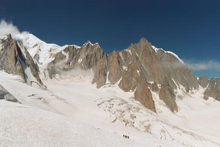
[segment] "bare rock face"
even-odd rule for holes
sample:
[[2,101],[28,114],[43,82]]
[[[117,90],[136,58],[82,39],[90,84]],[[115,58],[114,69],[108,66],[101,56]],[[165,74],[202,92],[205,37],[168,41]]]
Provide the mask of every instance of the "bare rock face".
[[6,100],[7,101],[19,103],[19,101],[12,95],[1,85],[0,86],[0,100]]
[[118,82],[122,75],[121,63],[119,57],[120,59],[119,54],[119,52],[118,51],[114,51],[110,54],[109,65],[109,72],[108,79],[112,84],[116,84],[114,83]]
[[[120,88],[121,88],[125,91],[135,90],[137,81],[141,74],[142,80],[151,81],[158,83],[151,86],[152,91],[159,92],[158,84],[163,84],[162,88],[160,92],[161,99],[163,99],[168,106],[173,112],[179,110],[175,102],[175,95],[173,91],[179,86],[182,85],[188,93],[190,89],[191,90],[196,89],[200,86],[199,85],[196,77],[184,63],[174,54],[170,52],[167,52],[161,49],[155,49],[144,37],[136,44],[132,44],[126,49],[118,53],[120,54],[123,61],[118,63],[120,63],[124,66],[128,66],[128,71],[122,73],[122,79],[119,84]],[[165,84],[168,78],[169,84]],[[130,69],[129,65],[135,66]],[[146,88],[142,88],[143,91]],[[117,66],[117,68],[119,67],[121,66]]]
[[104,55],[106,56],[103,56],[103,58],[99,60],[98,64],[97,62],[97,66],[96,66],[94,71],[95,71],[94,77],[92,82],[93,84],[95,83],[97,84],[97,88],[99,88],[105,85],[107,76],[107,67],[108,69],[107,64],[107,55]]
[[158,92],[160,90],[157,84],[156,83],[152,83],[154,84],[151,84],[151,90],[154,92]]
[[127,70],[124,74],[121,81],[120,80],[119,87],[122,89],[126,92],[130,91],[134,91],[137,85],[137,81],[139,77],[139,72],[138,74],[137,66],[133,63],[132,63],[128,65],[128,69]]
[[79,51],[78,58],[77,56],[78,60],[79,65],[80,63],[81,68],[86,70],[91,69],[95,70],[94,69],[97,65],[100,59],[101,59],[106,55],[99,45],[98,43],[94,44],[92,44],[89,42],[87,42],[87,43],[83,45]]
[[192,90],[193,89],[197,89],[199,85],[196,77],[184,63],[174,54],[170,52],[167,52],[162,49],[154,49],[151,44],[152,43],[148,42],[145,38],[143,38],[136,44],[132,44],[124,51],[130,52],[131,56],[126,57],[122,56],[129,62],[136,63],[137,67],[137,68],[140,72],[140,74],[145,76],[144,77],[149,81],[153,81],[159,84],[160,84],[164,83],[164,79],[173,79],[176,83],[172,83],[171,87],[175,89],[177,86],[181,85],[185,87],[186,91]]
[[[32,76],[37,80],[34,82],[38,82],[40,85],[44,85],[43,84],[38,74],[39,70],[37,64],[35,64],[32,58],[29,54],[26,49],[22,44],[23,43],[18,42],[12,38],[10,34],[9,34],[6,39],[2,39],[1,42],[2,48],[0,51],[0,70],[4,70],[6,72],[10,74],[19,75],[23,78],[25,82],[28,82],[28,80],[30,77],[28,76]],[[28,75],[25,71],[28,69],[30,69],[31,75]],[[29,84],[34,81],[29,81],[30,82]]]
[[212,97],[217,100],[220,101],[220,78],[212,78],[209,83],[209,85],[205,92],[204,93],[204,98],[207,99],[209,98],[207,97]]
[[73,64],[75,64],[76,60],[77,60],[75,55],[77,54],[78,50],[73,46],[69,46],[67,47],[63,50],[64,51],[58,52],[58,53],[54,55],[54,60],[47,65],[47,69],[49,74],[50,79],[51,78],[56,74],[61,74],[62,71],[65,71],[71,68],[69,67]]
[[175,101],[175,96],[173,88],[171,87],[168,81],[166,82],[163,83],[165,84],[162,84],[159,94],[160,99],[164,101],[164,102],[167,106],[172,112],[178,111],[178,107]]
[[201,78],[200,76],[198,80],[199,84],[200,85],[204,88],[209,84],[209,80],[207,76],[201,76]]
[[[176,56],[171,53],[167,52],[163,50],[158,50],[158,55],[159,61],[158,65],[161,67],[159,68],[161,72],[159,77],[163,77],[162,79],[158,79],[160,84],[163,83],[164,83],[164,79],[174,79],[172,80],[176,82],[170,85],[170,86],[175,89],[177,86],[181,85],[184,87],[187,92],[189,92],[189,90],[197,89],[199,87],[198,82],[196,77],[186,65],[179,60]],[[157,77],[156,75],[155,79]]]
[[[2,40],[1,41],[2,46],[3,46],[0,52],[1,55],[0,60],[0,69],[3,70],[8,73],[12,74],[16,74],[20,75],[24,80],[25,78],[25,77],[24,73],[22,69],[21,60],[24,60],[24,58],[20,50],[18,50],[18,46],[16,41],[11,38],[11,35],[8,35],[6,39]],[[20,55],[20,61],[19,58],[19,53]]]
[[143,105],[154,112],[156,112],[156,110],[153,98],[152,99],[152,94],[149,88],[148,89],[148,84],[146,80],[142,78],[139,78],[136,91],[135,90],[134,96],[135,94],[135,99],[142,103]]
[[[107,57],[106,59],[107,54],[103,51],[99,45],[100,44],[91,44],[90,42],[86,42],[81,48],[77,48],[74,46],[69,46],[67,47],[62,51],[54,55],[54,59],[53,61],[49,63],[47,68],[49,73],[49,75],[51,78],[56,74],[62,74],[63,71],[69,71],[74,69],[79,68],[83,70],[88,70],[92,69],[94,73],[96,73],[96,69],[99,70],[103,68],[97,66],[105,66],[102,64],[98,62],[100,62],[104,63],[107,67]],[[103,72],[102,71],[103,75],[102,76],[107,73]],[[96,80],[97,79],[92,80],[95,82]],[[106,81],[102,79],[104,78],[101,79],[104,81]]]

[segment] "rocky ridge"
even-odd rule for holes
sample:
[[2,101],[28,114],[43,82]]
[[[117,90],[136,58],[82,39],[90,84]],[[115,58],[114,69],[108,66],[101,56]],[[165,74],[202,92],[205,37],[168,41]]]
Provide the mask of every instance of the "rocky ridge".
[[[151,90],[157,91],[162,99],[173,112],[178,110],[178,107],[175,102],[175,91],[181,84],[185,89],[188,93],[190,90],[197,89],[199,85],[196,77],[184,63],[183,61],[179,59],[176,55],[170,52],[167,52],[162,49],[157,49],[150,44],[144,37],[139,42],[135,44],[131,44],[128,48],[121,51],[113,51],[112,53],[108,54],[104,52],[98,43],[94,44],[87,42],[83,44],[81,48],[76,48],[73,46],[69,46],[62,51],[58,53],[54,56],[54,60],[48,64],[48,71],[51,78],[56,74],[62,74],[62,71],[72,70],[78,67],[84,70],[92,69],[94,75],[92,83],[96,83],[97,87],[99,88],[103,86],[108,82],[112,84],[118,84],[121,89],[125,91],[131,91],[135,92],[135,99],[141,102],[145,106],[151,110],[156,112],[153,99],[151,95]],[[160,90],[159,85],[163,85]],[[154,87],[153,89],[150,87]]]
[[[181,88],[187,93],[200,87],[207,88],[204,94],[204,98],[212,97],[220,101],[220,84],[219,79],[215,78],[210,80],[206,77],[201,77],[198,79],[178,56],[173,53],[154,47],[147,39],[143,38],[137,43],[133,43],[126,49],[119,51],[114,51],[109,54],[105,53],[98,43],[93,44],[88,41],[80,47],[75,45],[68,45],[61,47],[53,44],[46,48],[48,56],[44,56],[46,60],[44,61],[42,57],[45,42],[39,41],[41,45],[37,43],[31,43],[31,46],[24,40],[19,41],[14,39],[9,35],[6,39],[2,39],[0,43],[1,45],[1,49],[0,53],[2,56],[0,60],[0,69],[8,73],[19,75],[28,83],[27,71],[24,69],[29,69],[37,83],[43,85],[39,75],[39,70],[38,65],[41,69],[41,73],[52,78],[58,74],[62,75],[66,72],[73,71],[76,69],[92,71],[93,75],[92,83],[97,85],[97,89],[109,83],[118,85],[123,90],[127,92],[134,92],[134,98],[142,103],[146,107],[152,111],[156,112],[154,101],[152,97],[152,91],[157,93],[162,101],[163,101],[172,112],[178,111],[178,107],[176,103],[176,91]],[[33,34],[32,36],[29,38],[33,38]],[[34,47],[34,53],[32,50]]]
[[210,79],[208,84],[206,85],[208,85],[207,88],[204,93],[204,98],[207,99],[210,97],[214,97],[213,98],[220,101],[220,78],[214,78]]

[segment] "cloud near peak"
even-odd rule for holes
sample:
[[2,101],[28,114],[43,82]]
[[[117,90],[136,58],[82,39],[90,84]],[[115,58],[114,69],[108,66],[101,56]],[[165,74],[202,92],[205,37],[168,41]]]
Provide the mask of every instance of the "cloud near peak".
[[21,33],[16,26],[14,26],[12,22],[9,22],[9,23],[4,20],[1,20],[0,23],[0,38],[1,38],[9,34],[13,35],[11,36],[17,36],[15,35],[21,34]]
[[203,61],[194,61],[188,60],[188,61],[186,60],[185,62],[188,66],[189,68],[195,71],[205,71],[209,70],[216,71],[220,71],[220,62],[218,61],[213,60]]

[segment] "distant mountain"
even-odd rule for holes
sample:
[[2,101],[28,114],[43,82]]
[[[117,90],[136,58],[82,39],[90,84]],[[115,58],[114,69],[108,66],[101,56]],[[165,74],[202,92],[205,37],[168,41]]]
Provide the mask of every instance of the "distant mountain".
[[84,70],[93,72],[93,78],[92,83],[97,85],[97,89],[107,84],[116,84],[123,90],[127,92],[134,92],[135,99],[141,102],[146,107],[155,112],[156,112],[154,101],[152,98],[152,91],[157,92],[161,100],[165,102],[168,108],[173,112],[178,111],[178,107],[175,100],[177,95],[176,96],[178,90],[188,93],[199,88],[199,86],[208,87],[204,94],[204,98],[212,97],[220,101],[220,80],[218,79],[197,78],[180,58],[175,54],[171,52],[156,48],[143,37],[138,43],[132,44],[127,48],[120,51],[114,51],[109,54],[105,53],[98,43],[93,44],[88,41],[81,46],[73,45],[66,45],[61,47],[55,44],[48,44],[29,33],[22,33],[13,38],[9,35],[5,38],[1,40],[1,50],[0,69],[5,71],[8,73],[20,75],[27,83],[37,82],[39,85],[43,85],[39,75],[52,78],[57,75],[67,74],[76,69]]

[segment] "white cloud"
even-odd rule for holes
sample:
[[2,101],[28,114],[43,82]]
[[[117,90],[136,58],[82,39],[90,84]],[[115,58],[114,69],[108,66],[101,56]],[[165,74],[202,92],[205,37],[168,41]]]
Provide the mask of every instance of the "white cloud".
[[11,36],[15,36],[19,34],[20,34],[20,32],[17,27],[12,24],[13,23],[8,23],[4,20],[1,20],[0,25],[0,38],[1,38],[9,34],[13,35]]
[[205,71],[207,70],[220,71],[220,62],[218,61],[211,60],[207,61],[195,61],[187,60],[189,61],[185,61],[189,67],[191,69],[195,71]]

